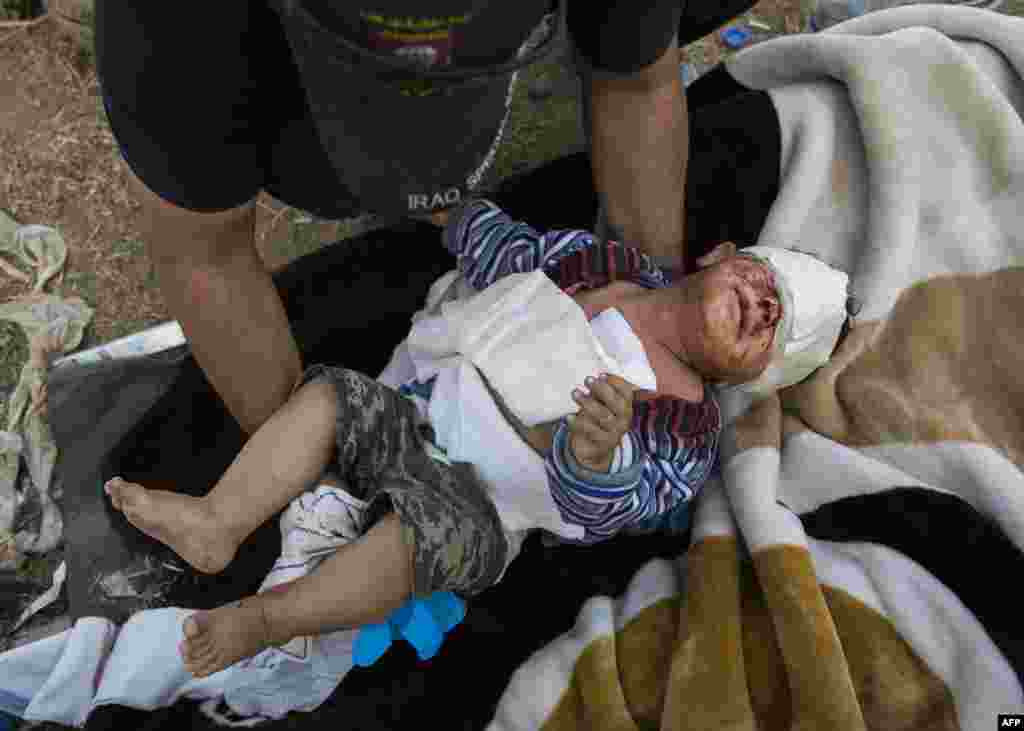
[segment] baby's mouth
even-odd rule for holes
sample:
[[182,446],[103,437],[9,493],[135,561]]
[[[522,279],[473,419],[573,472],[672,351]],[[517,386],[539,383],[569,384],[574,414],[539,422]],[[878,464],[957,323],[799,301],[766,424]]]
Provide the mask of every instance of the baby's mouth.
[[[740,332],[749,336],[756,335],[762,325],[767,329],[774,329],[781,317],[781,305],[776,292],[761,294],[743,285],[735,287],[740,316]],[[767,318],[763,316],[762,308],[768,308]]]
[[747,305],[746,301],[741,292],[739,287],[734,288],[734,290],[736,295],[739,315],[739,334],[747,334],[747,322],[748,318]]

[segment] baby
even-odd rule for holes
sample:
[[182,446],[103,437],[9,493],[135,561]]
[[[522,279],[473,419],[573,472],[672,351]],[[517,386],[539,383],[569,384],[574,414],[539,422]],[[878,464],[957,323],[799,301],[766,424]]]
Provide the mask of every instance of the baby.
[[[756,247],[738,255],[733,244],[722,244],[698,262],[699,271],[673,282],[640,251],[611,242],[599,245],[586,231],[537,232],[509,218],[490,202],[480,200],[460,206],[444,227],[444,245],[458,257],[461,276],[478,291],[511,274],[541,270],[592,319],[611,308],[618,310],[641,344],[658,386],[656,392],[642,392],[622,378],[596,373],[571,394],[579,411],[551,422],[516,429],[544,461],[551,496],[564,523],[580,528],[580,543],[592,543],[618,534],[685,527],[690,502],[710,473],[717,453],[721,416],[708,382],[743,387],[773,375],[761,388],[777,388],[800,379],[826,360],[844,322],[845,274],[839,294],[832,281],[795,301],[792,284],[812,264],[787,258],[805,255]],[[492,498],[469,464],[446,459],[437,447],[426,409],[434,382],[407,382],[397,391],[348,369],[315,366],[304,374],[290,400],[250,439],[216,486],[202,499],[146,488],[115,478],[104,487],[113,504],[137,528],[167,545],[201,572],[216,573],[227,567],[244,538],[333,469],[350,490],[370,505],[365,535],[329,556],[313,572],[273,590],[209,612],[197,612],[185,621],[181,651],[187,670],[200,678],[298,636],[316,635],[382,621],[410,598],[447,590],[469,597],[498,582],[514,552]],[[795,324],[813,321],[821,338],[790,339]],[[823,359],[808,358],[808,342],[828,348]],[[820,279],[835,271],[808,256]],[[809,296],[813,301],[809,317],[798,317]]]

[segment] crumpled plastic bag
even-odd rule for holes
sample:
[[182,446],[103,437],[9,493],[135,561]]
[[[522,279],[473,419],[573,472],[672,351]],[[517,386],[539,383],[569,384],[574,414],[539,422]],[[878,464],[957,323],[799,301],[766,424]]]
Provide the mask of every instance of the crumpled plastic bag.
[[[64,298],[43,292],[43,287],[62,271],[67,259],[66,245],[57,230],[43,226],[18,226],[0,211],[0,254],[10,255],[34,272],[34,276],[15,277],[32,284],[32,292],[0,306],[0,319],[16,323],[24,332],[29,343],[30,355],[8,404],[8,420],[4,431],[0,431],[0,569],[17,568],[25,553],[45,553],[57,547],[63,536],[63,525],[56,499],[59,495],[59,485],[54,484],[54,469],[59,455],[48,424],[45,407],[47,373],[54,358],[78,348],[93,314],[92,308],[80,298]],[[12,268],[8,265],[3,269],[10,274]]]
[[34,225],[20,226],[0,211],[0,255],[13,257],[35,274],[34,279],[29,275],[5,263],[3,270],[10,276],[30,284],[32,293],[42,293],[48,282],[63,271],[67,258],[66,246],[58,231],[48,226]]

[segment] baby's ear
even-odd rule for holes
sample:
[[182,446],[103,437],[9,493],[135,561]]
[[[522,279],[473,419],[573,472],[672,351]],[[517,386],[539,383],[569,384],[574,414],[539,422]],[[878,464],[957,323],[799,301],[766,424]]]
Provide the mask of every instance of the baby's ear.
[[737,248],[736,244],[730,241],[720,243],[706,255],[697,259],[697,265],[698,269],[703,269],[709,267],[722,260],[735,255]]

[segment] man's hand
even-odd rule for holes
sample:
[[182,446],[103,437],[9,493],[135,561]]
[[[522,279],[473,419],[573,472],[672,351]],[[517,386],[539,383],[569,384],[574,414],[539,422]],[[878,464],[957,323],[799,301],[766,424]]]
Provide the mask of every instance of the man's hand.
[[450,214],[450,209],[441,209],[430,214],[413,216],[413,218],[429,223],[440,228],[444,228],[447,224]]
[[633,416],[633,395],[639,388],[618,376],[606,374],[596,378],[588,378],[585,385],[591,389],[589,395],[578,389],[573,391],[572,397],[580,406],[580,412],[568,417],[571,450],[577,461],[585,467],[596,472],[607,472],[611,465],[615,450],[624,435],[630,428]]

